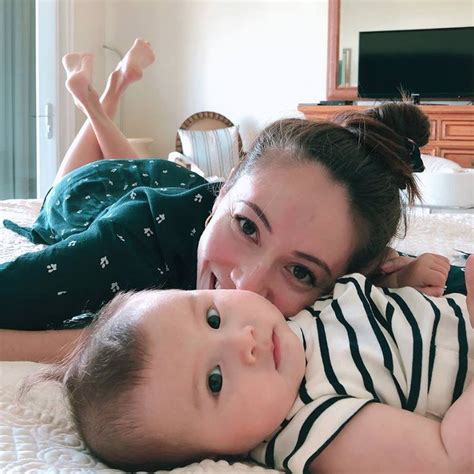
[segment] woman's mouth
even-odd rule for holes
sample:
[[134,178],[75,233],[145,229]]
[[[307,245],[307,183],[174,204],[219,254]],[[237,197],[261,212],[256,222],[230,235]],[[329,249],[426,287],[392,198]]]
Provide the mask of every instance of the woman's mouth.
[[281,358],[280,341],[278,337],[275,333],[275,331],[274,330],[272,334],[273,352],[273,358],[276,371],[277,370],[278,370],[280,364]]

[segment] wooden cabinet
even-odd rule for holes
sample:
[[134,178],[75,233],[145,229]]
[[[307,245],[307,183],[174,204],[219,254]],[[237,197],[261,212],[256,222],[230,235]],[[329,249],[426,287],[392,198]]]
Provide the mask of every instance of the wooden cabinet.
[[[423,153],[442,157],[456,162],[465,168],[474,168],[474,105],[463,106],[449,105],[421,105],[420,108],[428,115],[431,125],[431,136],[427,145],[421,149]],[[309,104],[300,104],[297,109],[305,114],[306,119],[327,121],[341,111],[354,110],[364,110],[368,106],[333,106]]]

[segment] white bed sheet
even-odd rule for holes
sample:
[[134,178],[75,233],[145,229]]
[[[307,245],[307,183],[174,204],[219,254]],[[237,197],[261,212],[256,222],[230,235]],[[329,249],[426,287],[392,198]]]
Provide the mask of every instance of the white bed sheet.
[[[37,387],[22,400],[17,400],[17,389],[24,377],[39,370],[43,365],[29,362],[0,362],[0,472],[16,473],[37,472],[97,473],[121,472],[106,466],[98,461],[89,453],[74,427],[65,401],[58,387],[53,384],[47,384]],[[423,213],[412,218],[407,236],[404,240],[396,242],[396,248],[414,254],[430,251],[446,255],[454,263],[462,263],[455,249],[474,253],[474,214],[429,214]],[[25,252],[42,248],[28,242],[22,237],[4,228],[2,223],[5,217],[23,225],[31,224],[40,207],[40,202],[33,200],[0,200],[0,262],[8,261]],[[196,473],[259,473],[272,474],[279,472],[250,464],[237,463],[231,464],[225,461],[206,460],[187,467],[173,470],[173,474]]]

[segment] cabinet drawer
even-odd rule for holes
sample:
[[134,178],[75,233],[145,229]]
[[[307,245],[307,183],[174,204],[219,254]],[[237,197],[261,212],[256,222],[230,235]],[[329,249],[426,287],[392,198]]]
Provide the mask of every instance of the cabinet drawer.
[[430,120],[430,140],[436,140],[437,136],[437,124],[438,124],[437,120]]
[[333,116],[334,115],[324,114],[313,114],[315,115],[311,115],[310,119],[313,121],[320,122],[326,122],[331,120]]
[[449,139],[454,140],[472,140],[474,137],[474,121],[468,120],[443,120],[441,123],[441,134],[440,139],[447,140]]
[[432,144],[428,144],[426,145],[420,149],[421,153],[428,155],[431,155],[436,156],[436,151],[437,151],[436,147],[431,145]]
[[474,168],[474,149],[469,150],[453,148],[442,146],[439,149],[439,156],[443,157],[456,162],[463,167],[468,168]]

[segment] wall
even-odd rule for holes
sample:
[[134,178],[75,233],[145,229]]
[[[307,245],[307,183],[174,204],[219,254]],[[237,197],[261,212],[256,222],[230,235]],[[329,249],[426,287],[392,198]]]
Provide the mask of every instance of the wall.
[[[73,0],[75,4],[74,35],[75,49],[82,51],[91,50],[97,54],[97,70],[94,76],[95,85],[104,86],[106,75],[112,70],[118,58],[114,53],[103,49],[103,43],[124,53],[136,37],[142,37],[150,41],[156,51],[157,61],[146,72],[141,82],[130,87],[123,99],[122,129],[128,137],[153,137],[152,149],[158,156],[165,156],[174,149],[176,130],[186,117],[198,111],[209,110],[220,112],[240,125],[245,148],[264,124],[275,118],[294,114],[298,103],[318,101],[325,98],[326,88],[327,34],[327,0],[260,1],[144,0]],[[78,127],[84,119],[79,115]]]

